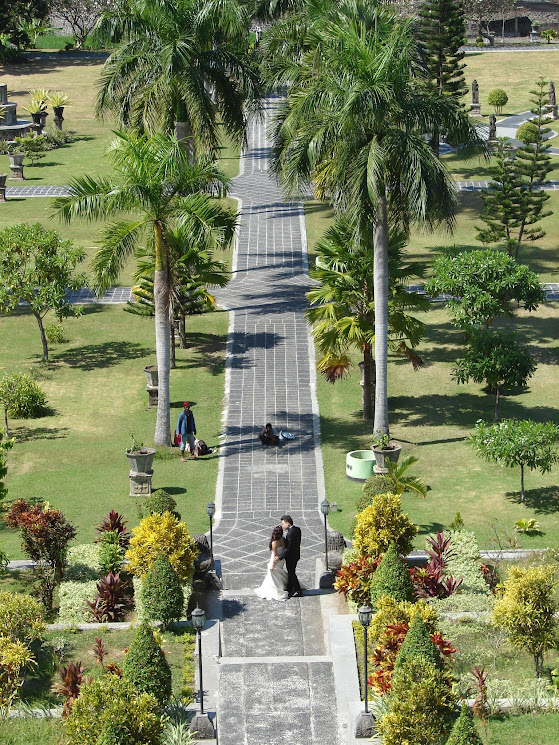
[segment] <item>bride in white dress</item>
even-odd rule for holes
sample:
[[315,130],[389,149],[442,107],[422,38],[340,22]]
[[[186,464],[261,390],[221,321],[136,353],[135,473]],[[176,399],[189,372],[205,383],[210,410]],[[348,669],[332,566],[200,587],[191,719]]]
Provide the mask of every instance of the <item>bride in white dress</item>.
[[288,577],[285,567],[285,561],[281,559],[275,562],[273,561],[278,554],[278,549],[282,548],[286,545],[283,536],[283,529],[280,524],[273,529],[269,547],[271,551],[270,561],[267,566],[267,570],[265,578],[260,587],[253,591],[261,598],[271,600],[284,601],[288,599],[287,584]]

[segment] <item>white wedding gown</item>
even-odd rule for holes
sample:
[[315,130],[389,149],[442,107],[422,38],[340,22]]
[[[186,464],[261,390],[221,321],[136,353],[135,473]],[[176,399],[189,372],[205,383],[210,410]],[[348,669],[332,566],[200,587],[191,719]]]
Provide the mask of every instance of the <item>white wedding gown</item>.
[[260,587],[254,590],[257,596],[263,599],[283,601],[288,599],[287,584],[288,576],[285,567],[285,562],[283,559],[273,562],[274,556],[272,552],[267,569],[266,575]]

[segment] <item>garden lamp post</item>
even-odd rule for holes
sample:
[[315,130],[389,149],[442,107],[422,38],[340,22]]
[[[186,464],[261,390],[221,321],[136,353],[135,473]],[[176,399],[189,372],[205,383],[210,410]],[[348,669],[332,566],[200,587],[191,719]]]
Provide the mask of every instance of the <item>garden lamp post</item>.
[[365,737],[369,738],[374,734],[375,728],[375,720],[368,708],[368,685],[367,681],[368,675],[367,664],[368,666],[367,647],[367,629],[371,622],[373,613],[372,609],[366,605],[362,605],[358,611],[358,619],[364,630],[364,695],[365,707],[357,719],[356,726],[355,736],[363,738]]
[[201,636],[206,620],[206,613],[197,605],[195,609],[192,613],[192,624],[197,634],[198,642],[199,680],[200,712],[195,715],[191,722],[190,727],[191,733],[196,733],[196,739],[213,739],[215,734],[213,725],[208,716],[204,711],[203,685],[202,649]]
[[327,527],[327,517],[330,511],[330,505],[327,500],[323,500],[320,505],[320,510],[324,517],[324,526],[325,548],[325,566],[327,572],[328,570],[328,550]]
[[209,518],[210,528],[210,546],[211,564],[213,567],[213,518],[215,514],[215,503],[210,500],[206,507],[206,512]]

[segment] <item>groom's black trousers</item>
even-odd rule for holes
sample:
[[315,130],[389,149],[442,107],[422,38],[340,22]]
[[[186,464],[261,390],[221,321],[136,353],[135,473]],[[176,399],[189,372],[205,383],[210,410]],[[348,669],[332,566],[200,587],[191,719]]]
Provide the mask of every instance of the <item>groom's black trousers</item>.
[[286,568],[288,576],[287,589],[288,593],[291,594],[302,591],[296,573],[297,561],[293,562],[286,560]]

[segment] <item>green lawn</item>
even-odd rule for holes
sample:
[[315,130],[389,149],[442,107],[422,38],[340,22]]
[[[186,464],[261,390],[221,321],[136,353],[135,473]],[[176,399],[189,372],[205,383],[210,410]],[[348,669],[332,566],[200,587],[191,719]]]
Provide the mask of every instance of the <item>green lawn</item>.
[[62,719],[39,719],[26,718],[20,719],[0,720],[0,741],[4,745],[44,745],[60,745],[63,728]]
[[559,713],[544,714],[525,714],[517,716],[506,716],[492,717],[488,723],[488,737],[483,741],[488,745],[556,745],[559,728]]
[[[17,445],[8,454],[9,471],[6,480],[10,499],[43,497],[62,510],[78,530],[77,542],[90,542],[101,518],[112,509],[124,513],[132,526],[138,522],[136,501],[128,496],[128,467],[125,454],[131,434],[148,446],[153,440],[156,410],[146,410],[147,400],[144,366],[155,362],[153,319],[140,318],[124,312],[121,306],[86,307],[83,318],[64,322],[70,342],[52,348],[52,364],[45,368],[39,364],[40,338],[35,319],[23,310],[9,316],[0,316],[1,361],[0,374],[32,368],[41,376],[50,409],[49,415],[41,419],[11,422]],[[177,351],[177,368],[171,372],[171,416],[173,428],[184,399],[193,401],[198,433],[209,445],[217,445],[220,428],[224,382],[224,354],[228,320],[225,312],[217,312],[210,317],[200,316],[189,319],[187,328],[189,349]],[[178,508],[192,533],[207,530],[205,505],[215,494],[218,459],[215,455],[194,462],[180,463],[178,449],[173,449],[154,461],[153,487],[167,489],[177,501]],[[0,520],[0,544],[12,559],[21,557],[18,534],[7,529]]]

